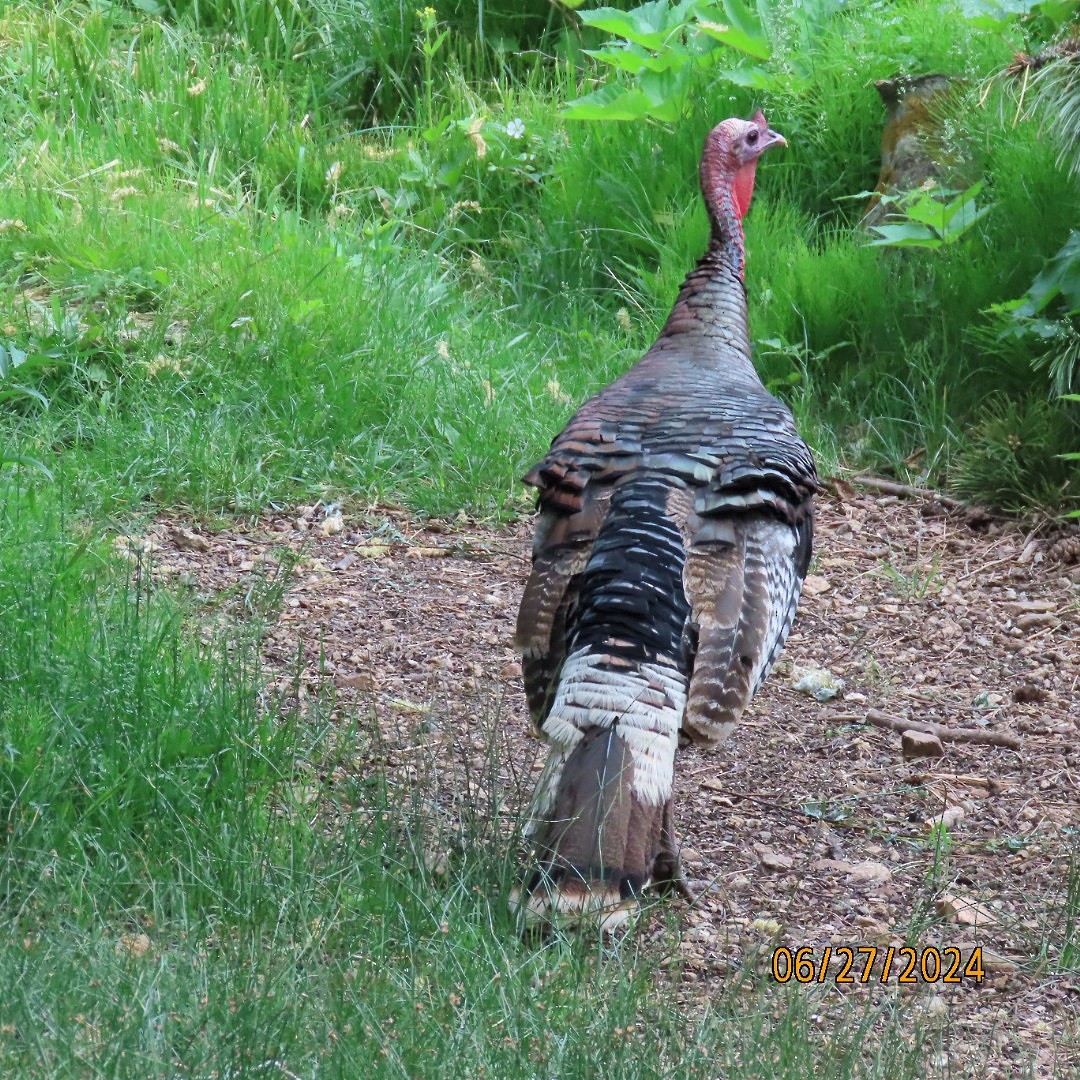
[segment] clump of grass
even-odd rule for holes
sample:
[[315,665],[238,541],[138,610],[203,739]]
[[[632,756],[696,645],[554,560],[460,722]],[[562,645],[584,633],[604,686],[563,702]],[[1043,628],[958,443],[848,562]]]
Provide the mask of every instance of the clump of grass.
[[1075,462],[1060,457],[1067,447],[1075,446],[1080,439],[1080,425],[1066,411],[1039,397],[1010,398],[999,395],[988,403],[957,460],[951,483],[961,497],[979,499],[1008,510],[1020,510],[1031,505],[1058,506],[1068,509],[1080,508],[1080,491]]
[[[138,879],[172,865],[177,857],[210,891],[232,888],[230,822],[268,823],[261,806],[289,760],[273,761],[288,740],[288,726],[277,727],[255,712],[251,658],[197,645],[184,632],[180,608],[154,586],[148,556],[122,538],[123,561],[65,513],[37,504],[9,483],[5,485],[0,553],[0,608],[5,612],[6,644],[0,663],[0,706],[3,752],[0,762],[0,810],[9,840],[1,876],[8,901],[32,897],[45,865],[54,884],[104,903],[137,904],[146,884]],[[191,832],[193,820],[202,822],[197,838]]]

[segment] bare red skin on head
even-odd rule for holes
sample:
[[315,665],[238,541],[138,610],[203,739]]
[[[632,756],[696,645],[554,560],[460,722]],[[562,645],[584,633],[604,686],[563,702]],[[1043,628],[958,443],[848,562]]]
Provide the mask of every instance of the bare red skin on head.
[[773,145],[787,145],[782,137],[770,131],[763,113],[759,109],[750,122],[762,137],[759,145],[749,145],[742,140],[749,124],[734,118],[721,122],[708,136],[702,158],[700,172],[702,189],[714,229],[714,242],[724,235],[729,249],[733,251],[738,271],[742,276],[743,243],[742,220],[751,204],[756,176],[757,161],[763,151]]
[[740,220],[747,214],[752,198],[756,175],[757,159],[739,167],[735,173],[732,185],[732,190],[736,213]]

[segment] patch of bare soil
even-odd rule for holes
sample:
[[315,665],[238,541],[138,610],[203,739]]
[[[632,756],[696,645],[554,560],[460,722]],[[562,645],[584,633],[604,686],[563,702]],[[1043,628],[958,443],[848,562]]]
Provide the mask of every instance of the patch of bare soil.
[[[1055,560],[1018,525],[976,517],[929,500],[856,493],[843,485],[821,501],[815,566],[785,655],[731,741],[717,752],[686,748],[678,759],[677,804],[685,870],[699,892],[695,904],[671,900],[684,930],[668,967],[681,995],[708,996],[740,969],[770,981],[774,948],[804,949],[823,1025],[852,1002],[909,999],[942,1048],[933,1070],[949,1076],[1075,1076],[1080,1074],[1080,944],[1075,919],[1080,829],[1080,569]],[[245,529],[211,534],[160,521],[151,531],[160,573],[182,576],[208,596],[249,606],[265,595],[280,603],[264,642],[265,663],[285,694],[313,701],[333,682],[339,709],[357,707],[374,737],[351,767],[359,773],[385,768],[393,784],[432,786],[432,803],[449,809],[478,801],[514,817],[527,797],[541,754],[529,731],[511,633],[528,565],[529,526],[498,531],[461,524],[418,523],[402,511],[380,508],[344,521],[310,508]],[[843,680],[841,694],[824,702],[792,688],[810,667],[824,669],[804,686]],[[285,557],[296,561],[283,596],[274,596],[275,573]],[[931,736],[903,736],[906,720],[939,725]],[[908,966],[907,943],[918,948],[913,983],[897,979]],[[961,974],[976,948],[981,948],[982,977]],[[845,947],[878,951],[857,953],[844,984]],[[956,954],[960,950],[959,982],[943,982]],[[645,931],[663,935],[662,918]]]

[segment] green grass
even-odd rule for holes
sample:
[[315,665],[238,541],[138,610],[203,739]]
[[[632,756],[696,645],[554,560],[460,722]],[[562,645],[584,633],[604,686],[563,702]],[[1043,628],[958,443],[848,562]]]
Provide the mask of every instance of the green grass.
[[[9,441],[38,450],[76,419],[80,437],[112,445],[121,459],[98,502],[124,506],[148,497],[211,514],[351,490],[444,514],[466,504],[497,515],[516,508],[515,480],[577,401],[622,369],[648,344],[706,233],[695,180],[699,135],[721,111],[748,111],[755,97],[702,86],[684,130],[646,125],[565,125],[557,107],[578,91],[573,48],[549,26],[552,58],[506,51],[512,35],[541,25],[489,10],[490,40],[477,41],[476,10],[461,4],[418,39],[419,24],[386,5],[363,28],[342,4],[232,3],[163,6],[164,20],[137,18],[125,4],[94,11],[71,0],[48,11],[12,4],[1,26],[0,109],[9,130],[7,183],[0,187],[0,251],[8,268],[7,343],[28,352],[41,344],[39,301],[54,315],[50,346],[70,363],[47,421],[11,421]],[[766,163],[749,229],[752,323],[759,338],[782,346],[761,351],[763,375],[790,395],[828,470],[841,462],[907,472],[940,483],[981,472],[983,407],[992,390],[1051,392],[1041,344],[999,343],[984,309],[1020,295],[1061,242],[1080,200],[1034,120],[1007,129],[1001,90],[981,109],[975,77],[1009,60],[1004,43],[919,4],[898,4],[894,40],[858,7],[820,22],[806,68],[801,32],[778,38],[777,64],[802,72],[789,92],[779,79],[762,102],[789,136],[791,150]],[[993,211],[963,243],[944,252],[881,253],[850,228],[860,206],[845,197],[874,184],[880,107],[849,70],[889,75],[910,51],[937,56],[943,40],[956,40],[950,62],[969,65],[973,83],[962,92],[955,137],[992,181]],[[394,122],[364,127],[338,66],[353,47],[376,68],[399,66]],[[1077,410],[1060,402],[1052,425],[1035,402],[1026,415],[1055,453],[1073,448]],[[982,491],[1011,505],[1047,500],[1034,471]],[[1071,507],[1076,482],[1055,489],[1051,503]],[[84,326],[57,341],[60,323]],[[368,105],[392,92],[384,78]]]
[[[225,1075],[747,1077],[912,1077],[925,1075],[935,1040],[910,1033],[911,1015],[889,997],[822,1026],[815,997],[743,974],[711,1001],[673,964],[679,928],[605,949],[587,940],[520,941],[506,914],[513,850],[495,807],[458,827],[448,874],[427,870],[423,837],[438,824],[421,802],[371,770],[350,782],[326,780],[371,745],[371,724],[319,701],[304,717],[264,695],[257,638],[280,593],[273,582],[241,612],[208,609],[157,581],[148,558],[115,541],[164,509],[212,522],[318,499],[403,502],[420,512],[506,518],[527,504],[517,479],[584,396],[625,369],[648,345],[706,234],[694,178],[701,135],[716,118],[763,104],[792,147],[764,164],[748,229],[751,316],[764,378],[788,397],[826,472],[844,464],[914,472],[1004,505],[1076,505],[1076,476],[1056,454],[1080,444],[1075,406],[1051,403],[1042,352],[994,339],[983,308],[1021,295],[1077,217],[1080,199],[1032,120],[1006,127],[1007,96],[977,109],[978,81],[1012,58],[1004,36],[975,32],[956,14],[901,1],[883,35],[877,4],[853,4],[814,27],[783,23],[775,46],[779,77],[760,95],[725,83],[700,86],[683,126],[566,124],[559,106],[591,86],[578,37],[550,3],[440,5],[424,56],[417,4],[276,0],[8,3],[0,19],[0,274],[0,816],[3,820],[0,1072],[13,1077]],[[851,229],[860,205],[845,198],[875,183],[880,110],[865,79],[890,75],[913,61],[968,69],[973,84],[959,128],[992,182],[994,211],[948,253],[882,254]],[[476,702],[485,724],[498,720],[493,702]]]

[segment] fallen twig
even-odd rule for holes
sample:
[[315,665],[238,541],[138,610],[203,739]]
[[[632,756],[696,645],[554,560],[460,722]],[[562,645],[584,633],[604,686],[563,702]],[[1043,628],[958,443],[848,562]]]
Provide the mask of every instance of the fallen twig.
[[852,483],[887,494],[908,498],[920,498],[932,500],[951,508],[961,508],[965,505],[960,501],[929,488],[916,487],[881,478],[863,475],[857,475],[850,478]]
[[989,730],[947,726],[925,721],[910,720],[888,714],[876,709],[872,708],[867,710],[865,717],[861,722],[901,733],[911,730],[934,735],[944,741],[958,741],[1001,746],[1013,749],[1019,749],[1022,741],[1014,735]]

